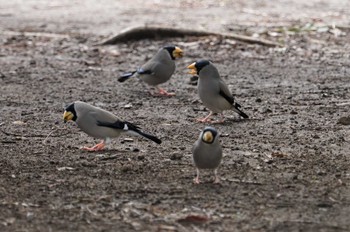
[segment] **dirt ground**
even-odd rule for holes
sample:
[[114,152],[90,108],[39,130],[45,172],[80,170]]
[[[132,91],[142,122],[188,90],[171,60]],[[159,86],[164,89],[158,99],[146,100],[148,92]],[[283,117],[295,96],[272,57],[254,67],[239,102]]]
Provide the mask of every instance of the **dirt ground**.
[[[301,231],[350,231],[349,121],[341,117],[349,117],[350,93],[350,27],[350,3],[346,1],[208,1],[133,1],[70,1],[8,1],[0,0],[0,147],[0,231]],[[201,185],[191,183],[195,173],[191,158],[192,145],[205,125],[197,123],[195,119],[208,113],[197,95],[196,86],[189,83],[190,77],[185,67],[200,58],[212,59],[238,101],[250,118],[242,121],[234,112],[226,112],[227,122],[221,125],[214,125],[221,134],[224,157],[219,171],[222,181],[220,185],[211,184],[211,172],[203,172]],[[74,123],[63,124],[63,107],[74,100],[82,100],[111,111],[124,119],[137,124],[147,131],[160,137],[164,142],[159,145],[140,138],[127,139],[123,137],[116,139],[103,152],[91,153],[79,150],[81,146],[92,145],[98,141],[79,131]],[[273,48],[213,37],[170,38],[156,41],[144,40],[109,46],[93,46],[124,28],[144,24],[166,25],[228,33],[232,32],[259,37],[282,43],[285,47]],[[136,67],[148,59],[162,46],[175,43],[185,51],[185,56],[177,62],[177,70],[170,82],[163,85],[165,89],[176,92],[176,97],[152,97],[135,78],[122,84],[116,81],[120,74]]]

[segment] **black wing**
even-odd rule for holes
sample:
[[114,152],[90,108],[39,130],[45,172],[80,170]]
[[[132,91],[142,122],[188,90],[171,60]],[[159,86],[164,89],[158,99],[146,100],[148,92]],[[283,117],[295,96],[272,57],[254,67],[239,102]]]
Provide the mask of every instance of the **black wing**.
[[140,67],[137,71],[137,73],[141,75],[144,74],[152,74],[152,71],[150,70],[145,70],[141,68]]
[[229,103],[233,105],[234,109],[234,111],[238,113],[241,117],[245,118],[249,118],[249,116],[243,112],[240,108],[241,108],[241,105],[237,103],[234,102],[234,100],[233,96],[229,96],[226,94],[225,94],[221,89],[219,94],[226,99]]
[[99,126],[112,128],[116,129],[127,130],[132,130],[136,132],[140,130],[141,129],[137,126],[133,124],[128,122],[118,121],[117,121],[113,123],[107,122],[97,121],[97,125]]
[[161,140],[154,136],[141,131],[141,128],[129,122],[124,121],[117,121],[113,123],[107,122],[97,121],[97,125],[99,126],[112,128],[114,129],[118,129],[126,131],[131,131],[135,132],[140,135],[153,141],[158,144],[161,144]]
[[132,72],[125,73],[118,78],[119,83],[120,82],[123,82],[130,78],[131,77],[136,73],[136,71],[132,71]]
[[226,99],[229,103],[233,105],[234,104],[234,100],[233,96],[229,96],[223,92],[220,88],[220,90],[219,94]]

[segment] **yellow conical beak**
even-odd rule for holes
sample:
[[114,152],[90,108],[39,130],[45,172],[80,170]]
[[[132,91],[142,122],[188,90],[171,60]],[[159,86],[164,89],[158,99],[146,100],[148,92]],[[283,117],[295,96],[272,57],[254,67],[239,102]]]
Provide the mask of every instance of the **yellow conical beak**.
[[189,74],[196,75],[197,75],[197,70],[195,66],[196,63],[195,62],[193,63],[186,68],[191,69],[189,72]]
[[182,51],[179,47],[175,47],[175,50],[173,52],[173,57],[177,58],[181,58],[183,55],[183,49]]
[[209,131],[208,131],[204,133],[203,136],[203,141],[208,142],[206,143],[211,143],[212,142],[214,138],[213,139],[213,134]]
[[66,122],[72,120],[74,116],[73,113],[65,111],[63,115],[64,122]]

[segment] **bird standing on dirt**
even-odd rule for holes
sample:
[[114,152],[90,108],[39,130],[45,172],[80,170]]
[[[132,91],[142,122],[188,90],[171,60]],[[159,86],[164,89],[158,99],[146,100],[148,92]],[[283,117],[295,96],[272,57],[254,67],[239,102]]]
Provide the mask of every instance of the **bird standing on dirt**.
[[158,51],[155,56],[139,68],[137,70],[127,73],[123,74],[118,80],[119,82],[123,82],[131,77],[136,73],[137,73],[140,79],[149,85],[153,86],[158,89],[160,95],[171,96],[176,95],[173,93],[168,93],[157,85],[167,82],[170,79],[174,72],[176,67],[174,59],[183,57],[183,51],[179,47],[175,46],[165,46]]
[[205,60],[200,60],[188,66],[190,70],[190,74],[199,75],[198,90],[199,96],[205,106],[211,111],[209,115],[202,119],[198,119],[198,121],[203,122],[211,122],[210,118],[213,113],[219,113],[221,116],[221,120],[214,123],[223,123],[225,119],[223,113],[224,110],[233,110],[239,114],[242,118],[249,118],[246,114],[240,110],[241,107],[238,103],[234,102],[234,99],[230,91],[225,83],[221,78],[217,69],[211,61]]
[[140,128],[127,121],[122,121],[116,116],[110,112],[102,109],[80,101],[77,101],[66,107],[63,117],[65,123],[66,122],[71,120],[76,122],[79,128],[87,134],[95,138],[103,139],[100,143],[92,147],[83,147],[82,150],[93,151],[98,151],[103,149],[110,139],[120,136],[120,134],[125,133],[131,135],[135,135],[142,136],[153,141],[159,145],[162,141],[156,137],[141,131]]
[[219,133],[212,127],[205,127],[201,133],[198,139],[194,144],[192,151],[193,155],[193,161],[196,167],[197,175],[195,179],[193,180],[195,184],[200,184],[199,177],[200,172],[199,169],[214,169],[215,178],[213,183],[219,183],[220,179],[217,174],[217,169],[221,162],[222,158],[222,150],[221,146],[219,142]]

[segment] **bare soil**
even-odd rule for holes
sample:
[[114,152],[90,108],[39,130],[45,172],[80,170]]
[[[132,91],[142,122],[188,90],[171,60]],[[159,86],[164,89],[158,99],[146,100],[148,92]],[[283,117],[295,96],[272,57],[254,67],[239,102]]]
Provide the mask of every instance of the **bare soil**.
[[[341,1],[314,1],[309,2],[259,1],[200,1],[198,5],[190,1],[150,1],[142,6],[136,1],[106,1],[106,5],[96,2],[50,1],[46,3],[1,1],[0,26],[0,109],[0,231],[282,231],[350,231],[349,145],[350,137],[348,122],[345,117],[349,117],[350,93],[350,29],[344,28],[338,31],[330,25],[334,22],[344,25],[349,24],[348,4]],[[215,62],[221,74],[250,119],[242,120],[233,112],[226,112],[227,120],[224,124],[214,126],[220,131],[224,157],[219,171],[222,181],[220,185],[211,184],[212,172],[203,172],[201,185],[191,183],[195,173],[191,158],[192,145],[205,125],[197,123],[195,119],[209,114],[198,97],[195,85],[190,84],[186,66],[201,58],[209,58]],[[115,139],[105,151],[94,153],[80,151],[79,147],[99,142],[80,131],[75,124],[63,124],[63,106],[75,100],[85,101],[108,110],[158,136],[164,141],[160,146],[141,138]],[[169,38],[155,41],[145,40],[110,46],[93,46],[127,26],[145,23],[165,24],[163,18],[169,14],[169,25],[182,26],[190,24],[217,32],[233,32],[259,36],[285,44],[285,48],[272,48],[213,37]],[[177,61],[177,70],[170,82],[163,85],[166,90],[177,92],[175,97],[154,97],[135,79],[120,84],[117,79],[120,74],[136,67],[148,59],[162,46],[174,43],[185,50],[185,57]],[[119,21],[111,20],[115,10]],[[175,21],[175,14],[182,20]]]

